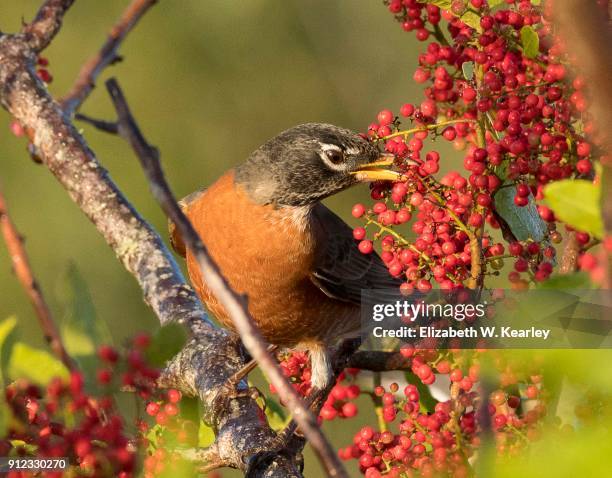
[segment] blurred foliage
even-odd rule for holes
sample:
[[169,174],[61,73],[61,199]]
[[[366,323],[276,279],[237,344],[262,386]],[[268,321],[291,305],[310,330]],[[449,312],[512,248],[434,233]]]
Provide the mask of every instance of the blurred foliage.
[[[151,10],[121,48],[125,61],[107,70],[82,111],[96,117],[112,119],[112,108],[101,83],[109,76],[117,76],[148,139],[159,147],[168,177],[177,195],[184,195],[214,181],[222,172],[244,159],[259,144],[285,128],[307,121],[329,122],[362,131],[382,106],[398,106],[407,101],[420,102],[420,88],[410,81],[420,47],[394,23],[381,3],[349,0],[283,0],[216,0],[210,1],[186,0],[179,2],[162,1]],[[24,142],[10,135],[8,114],[0,112],[0,179],[15,221],[26,238],[31,261],[72,352],[86,358],[99,341],[118,343],[141,329],[157,330],[157,321],[143,302],[140,290],[90,224],[48,172],[28,159]],[[556,426],[544,432],[527,456],[513,457],[492,472],[495,477],[536,476],[540,477],[607,476],[612,468],[609,408],[598,408],[591,420],[575,417],[573,404],[559,402],[577,431],[560,435]],[[0,247],[0,318],[17,317],[0,323],[1,381],[23,374],[40,383],[48,374],[61,368],[46,351],[31,349],[44,343],[28,301],[12,275],[5,249]],[[99,48],[108,30],[129,1],[125,0],[76,1],[58,38],[47,52],[53,77],[52,92],[59,96],[66,92],[84,60]],[[576,351],[508,351],[520,357],[540,353],[553,389],[574,388],[574,398],[605,397],[612,389],[612,376],[604,370],[612,355],[608,350]],[[152,199],[138,163],[125,142],[80,125],[91,147],[136,208],[165,236],[165,219]],[[358,428],[377,419],[367,396],[357,401],[361,413],[354,419],[324,424],[335,446],[347,445]],[[15,31],[34,14],[41,0],[0,1],[0,31]],[[185,340],[170,330],[158,333],[152,348],[158,361]],[[328,204],[347,219],[350,204],[368,193],[364,187],[335,196]],[[451,169],[461,158],[442,144],[444,169]],[[307,451],[306,476],[318,476],[316,459]],[[282,410],[270,403],[269,415],[279,424],[285,420]],[[6,424],[5,407],[0,407],[0,429]],[[526,31],[526,49],[536,40]],[[261,377],[255,377],[256,386],[267,389]],[[15,343],[16,325],[24,342]],[[356,465],[350,465],[349,472],[357,477]]]
[[604,234],[604,228],[601,211],[601,183],[597,184],[584,180],[563,180],[551,183],[545,187],[546,204],[550,206],[556,217],[579,230],[586,232],[597,238],[602,238]]

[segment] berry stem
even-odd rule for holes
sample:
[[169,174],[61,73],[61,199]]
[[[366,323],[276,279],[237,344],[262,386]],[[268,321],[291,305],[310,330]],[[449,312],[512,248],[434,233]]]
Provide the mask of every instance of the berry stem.
[[[388,430],[387,424],[384,419],[382,399],[374,392],[370,394],[372,399],[378,423],[379,431],[383,432]],[[374,385],[374,391],[381,386],[381,373],[376,371],[373,375]]]
[[366,225],[373,224],[377,226],[380,230],[389,234],[396,238],[402,245],[407,247],[411,250],[416,253],[424,260],[429,263],[433,263],[432,259],[425,253],[421,251],[412,244],[401,235],[392,229],[383,225],[377,221],[372,219],[368,219]]
[[458,119],[448,120],[433,124],[429,125],[425,125],[418,127],[400,131],[391,134],[377,139],[380,140],[386,140],[391,139],[395,137],[402,136],[407,136],[418,132],[425,131],[434,130],[444,126],[461,123],[467,123],[474,122],[477,120],[462,118]]

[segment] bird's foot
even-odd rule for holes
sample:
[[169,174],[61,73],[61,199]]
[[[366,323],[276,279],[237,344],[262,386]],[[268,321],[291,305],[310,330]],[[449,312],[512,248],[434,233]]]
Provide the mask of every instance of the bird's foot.
[[[231,399],[246,397],[256,399],[262,396],[261,392],[256,387],[248,386],[240,386],[243,379],[247,377],[250,372],[257,366],[257,362],[255,360],[251,360],[244,366],[231,376],[227,380],[223,385],[219,391],[213,402],[213,409],[218,410],[226,409]],[[272,354],[278,347],[274,345],[270,345],[267,350]]]

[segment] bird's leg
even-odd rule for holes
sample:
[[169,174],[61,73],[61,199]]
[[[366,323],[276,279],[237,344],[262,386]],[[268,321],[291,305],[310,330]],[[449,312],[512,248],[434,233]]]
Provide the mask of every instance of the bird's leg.
[[[248,396],[249,397],[256,398],[262,396],[261,392],[255,387],[250,386],[241,389],[238,387],[241,381],[257,366],[257,362],[252,359],[239,370],[229,377],[222,387],[214,400],[213,408],[218,409],[226,409],[230,399]],[[274,345],[270,345],[268,348],[268,352],[272,353],[277,350],[278,346]]]
[[[238,385],[242,379],[246,377],[257,365],[256,361],[252,359],[243,367],[231,376],[224,385],[224,388],[235,390]],[[275,345],[270,345],[267,349],[269,353],[274,353],[279,347]]]

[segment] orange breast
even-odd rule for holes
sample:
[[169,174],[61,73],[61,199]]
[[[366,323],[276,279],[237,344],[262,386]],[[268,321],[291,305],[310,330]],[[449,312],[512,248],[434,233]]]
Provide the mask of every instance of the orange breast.
[[[310,277],[321,238],[300,217],[301,211],[288,212],[269,206],[255,205],[240,186],[234,183],[233,172],[228,172],[187,207],[186,213],[215,261],[234,290],[247,295],[249,311],[265,337],[271,343],[290,346],[300,342],[333,340],[337,334],[355,329],[359,314],[355,306],[329,298],[312,283]],[[198,266],[188,250],[187,261],[189,275],[197,293],[220,322],[231,329],[232,323],[224,309],[212,295],[202,280]]]

